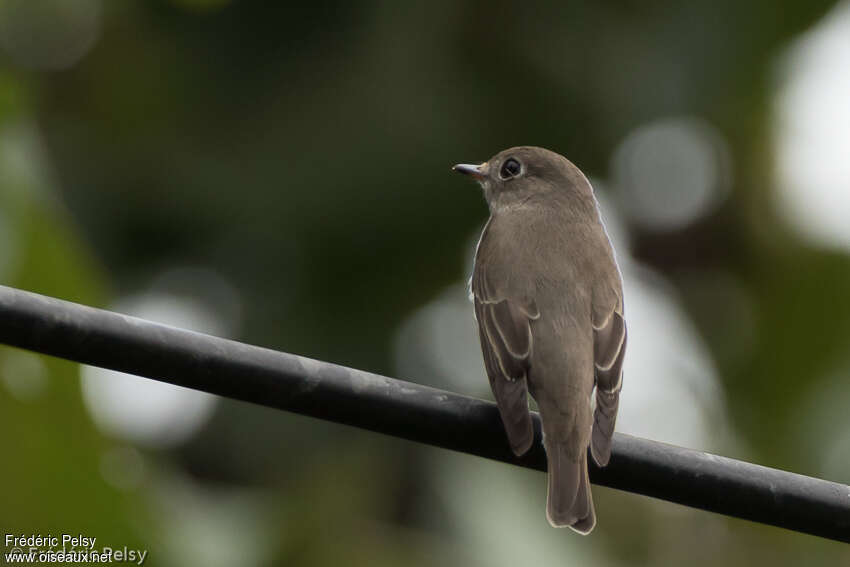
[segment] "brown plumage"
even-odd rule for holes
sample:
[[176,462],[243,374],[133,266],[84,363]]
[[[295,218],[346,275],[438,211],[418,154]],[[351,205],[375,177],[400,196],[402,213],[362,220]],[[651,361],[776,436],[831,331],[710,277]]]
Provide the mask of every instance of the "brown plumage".
[[[621,277],[589,183],[579,169],[562,156],[543,148],[517,147],[501,152],[480,166],[461,164],[454,169],[475,177],[482,186],[491,214],[478,243],[472,280],[472,291],[484,362],[512,450],[517,456],[526,453],[534,439],[526,394],[531,393],[540,410],[548,462],[547,518],[553,526],[568,526],[581,533],[590,533],[596,522],[587,469],[587,447],[599,466],[608,464],[618,405],[626,338]],[[596,389],[595,412],[590,397]]]

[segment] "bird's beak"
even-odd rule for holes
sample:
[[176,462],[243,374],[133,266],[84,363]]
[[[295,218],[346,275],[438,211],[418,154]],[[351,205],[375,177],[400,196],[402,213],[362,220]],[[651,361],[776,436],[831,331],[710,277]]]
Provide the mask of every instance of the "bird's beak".
[[469,175],[479,180],[484,178],[485,176],[483,169],[486,164],[472,165],[474,164],[458,164],[453,166],[452,170],[466,175]]

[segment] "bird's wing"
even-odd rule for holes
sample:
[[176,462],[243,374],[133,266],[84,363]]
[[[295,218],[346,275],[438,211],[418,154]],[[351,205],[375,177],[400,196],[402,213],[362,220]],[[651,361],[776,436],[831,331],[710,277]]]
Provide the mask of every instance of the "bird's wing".
[[533,345],[531,322],[540,316],[534,301],[509,298],[495,290],[494,282],[489,281],[486,267],[477,264],[472,282],[472,291],[479,331],[479,335],[485,366],[501,415],[512,450],[518,456],[524,454],[531,446],[533,439],[533,430],[528,406],[526,376]]
[[594,310],[594,319],[593,323],[596,393],[596,403],[591,444],[591,453],[598,466],[606,466],[610,458],[612,438],[615,426],[619,402],[619,395],[622,384],[622,367],[627,338],[627,332],[622,310],[622,301],[618,301],[616,307],[605,313]]

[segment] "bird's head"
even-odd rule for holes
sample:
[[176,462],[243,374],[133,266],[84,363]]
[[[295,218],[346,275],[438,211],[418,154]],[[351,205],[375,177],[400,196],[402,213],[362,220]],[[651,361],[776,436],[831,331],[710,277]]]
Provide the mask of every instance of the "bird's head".
[[586,178],[578,168],[563,156],[544,148],[529,146],[518,146],[500,152],[482,164],[459,164],[454,166],[453,170],[473,177],[482,187],[486,199],[491,209],[506,207],[528,201],[536,197],[551,194],[556,200],[592,197],[592,191]]

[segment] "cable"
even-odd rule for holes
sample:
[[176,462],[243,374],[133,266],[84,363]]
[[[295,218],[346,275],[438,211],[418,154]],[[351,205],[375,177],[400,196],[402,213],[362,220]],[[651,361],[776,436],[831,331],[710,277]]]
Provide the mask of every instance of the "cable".
[[[87,364],[125,372],[223,396],[367,429],[372,431],[539,470],[546,470],[546,459],[541,440],[539,416],[534,415],[535,443],[527,455],[517,459],[510,451],[495,404],[486,401],[320,361],[167,326],[0,285],[0,342],[10,345]],[[622,434],[615,434],[611,461],[605,469],[590,468],[593,483],[714,512],[850,543],[850,486],[835,483]]]

